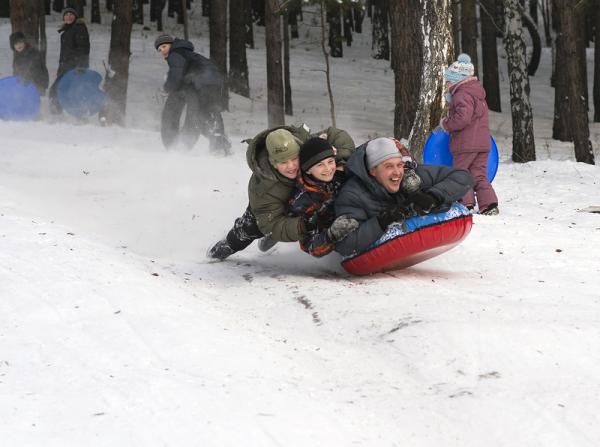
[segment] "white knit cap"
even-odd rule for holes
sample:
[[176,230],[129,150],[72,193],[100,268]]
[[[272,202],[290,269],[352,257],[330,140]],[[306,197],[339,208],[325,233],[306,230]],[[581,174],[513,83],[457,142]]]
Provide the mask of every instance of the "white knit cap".
[[401,158],[402,155],[395,143],[391,138],[381,137],[372,140],[367,143],[366,150],[366,162],[368,170],[378,165],[384,161],[396,157]]

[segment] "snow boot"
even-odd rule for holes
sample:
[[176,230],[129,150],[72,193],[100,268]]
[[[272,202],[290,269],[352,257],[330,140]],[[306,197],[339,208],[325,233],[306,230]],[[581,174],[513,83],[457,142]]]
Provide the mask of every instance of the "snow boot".
[[479,212],[479,214],[484,215],[490,216],[499,214],[499,209],[497,204],[495,203],[491,203],[487,208],[482,211]]
[[267,236],[261,238],[258,243],[258,247],[261,252],[266,252],[276,245],[277,243],[278,242],[274,240]]
[[231,255],[236,252],[230,245],[226,239],[223,239],[216,243],[213,247],[209,249],[207,253],[207,257],[213,259],[220,260],[222,261]]

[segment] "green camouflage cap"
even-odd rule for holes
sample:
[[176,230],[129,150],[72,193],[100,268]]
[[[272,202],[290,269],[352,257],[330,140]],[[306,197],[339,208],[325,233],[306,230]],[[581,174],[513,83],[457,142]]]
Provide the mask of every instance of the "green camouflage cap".
[[298,157],[300,149],[299,141],[287,130],[283,129],[279,129],[272,132],[270,132],[266,138],[266,146],[271,164],[274,166],[278,163],[281,163]]

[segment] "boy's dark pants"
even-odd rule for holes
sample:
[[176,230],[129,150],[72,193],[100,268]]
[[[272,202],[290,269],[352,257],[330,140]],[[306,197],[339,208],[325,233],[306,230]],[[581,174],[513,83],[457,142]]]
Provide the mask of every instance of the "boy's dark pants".
[[264,237],[263,233],[259,230],[256,218],[249,205],[243,214],[243,215],[235,220],[233,228],[229,232],[226,237],[226,239],[231,248],[237,252],[243,250],[255,240]]

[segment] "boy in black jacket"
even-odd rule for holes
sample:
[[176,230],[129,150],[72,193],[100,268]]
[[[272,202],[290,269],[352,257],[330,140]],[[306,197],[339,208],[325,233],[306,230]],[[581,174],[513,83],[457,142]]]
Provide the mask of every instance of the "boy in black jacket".
[[26,41],[25,35],[21,32],[15,32],[9,36],[10,47],[14,51],[13,68],[13,75],[20,77],[35,84],[41,96],[44,96],[49,83],[49,78],[48,71],[44,63],[40,52],[36,49],[30,46]]

